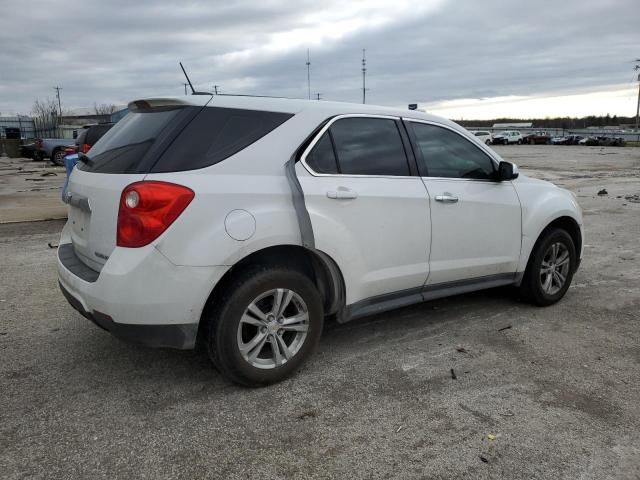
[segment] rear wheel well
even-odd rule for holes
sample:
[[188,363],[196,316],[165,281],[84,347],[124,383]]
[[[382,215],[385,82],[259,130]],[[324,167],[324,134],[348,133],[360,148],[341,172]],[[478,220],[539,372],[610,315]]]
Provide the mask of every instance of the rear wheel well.
[[265,248],[252,253],[233,265],[223,276],[213,289],[208,298],[201,316],[198,334],[198,343],[202,342],[206,337],[208,325],[206,321],[217,299],[221,298],[226,288],[231,284],[233,279],[249,269],[260,266],[266,269],[273,267],[286,267],[300,272],[307,276],[315,285],[323,301],[325,315],[338,314],[344,306],[344,282],[338,267],[330,257],[321,252],[313,251],[299,245],[280,245]]

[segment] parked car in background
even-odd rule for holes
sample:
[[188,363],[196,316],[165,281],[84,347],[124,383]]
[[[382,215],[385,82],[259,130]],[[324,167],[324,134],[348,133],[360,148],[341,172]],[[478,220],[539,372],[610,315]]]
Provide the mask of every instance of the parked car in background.
[[326,315],[341,322],[437,298],[505,285],[517,286],[524,297],[538,306],[552,305],[565,295],[583,254],[583,215],[573,194],[546,181],[529,179],[455,122],[420,112],[369,105],[271,98],[194,96],[130,102],[128,114],[85,154],[78,153],[79,162],[70,175],[65,201],[70,208],[57,253],[58,282],[67,301],[84,316],[118,338],[152,346],[191,349],[200,341],[219,371],[229,380],[252,387],[283,380],[304,363],[318,344]]
[[36,142],[38,159],[49,158],[55,165],[63,166],[64,164],[65,149],[69,142],[69,139],[44,138],[46,139],[38,139]]
[[479,140],[488,145],[492,144],[493,137],[491,132],[489,131],[476,131],[472,133],[479,139]]
[[37,146],[35,142],[30,143],[22,145],[19,147],[20,155],[21,157],[26,158],[34,159],[35,160],[37,156]]
[[604,136],[598,138],[600,147],[601,146],[623,146],[625,145],[625,141],[623,137],[612,137]]
[[505,145],[512,144],[523,144],[523,137],[520,131],[503,131],[493,136],[492,144],[501,144]]
[[537,132],[529,133],[523,137],[523,143],[528,144],[551,144],[551,136],[547,132],[543,131],[539,131]]
[[65,146],[65,155],[81,152],[86,154],[90,149],[114,124],[112,123],[103,123],[101,124],[85,125],[73,144]]
[[625,141],[623,137],[595,136],[597,137],[588,137],[584,142],[580,142],[581,144],[585,144],[589,146],[625,146]]
[[565,135],[567,136],[555,137],[551,138],[551,144],[556,145],[578,145],[579,143],[584,137],[580,135]]

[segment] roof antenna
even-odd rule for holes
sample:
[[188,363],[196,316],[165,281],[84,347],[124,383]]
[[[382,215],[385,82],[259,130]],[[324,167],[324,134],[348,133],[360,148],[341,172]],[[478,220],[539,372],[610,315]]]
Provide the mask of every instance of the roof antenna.
[[211,93],[207,92],[196,92],[189,77],[188,76],[186,71],[184,67],[180,61],[179,64],[184,74],[190,88],[192,92],[192,95],[211,95]]

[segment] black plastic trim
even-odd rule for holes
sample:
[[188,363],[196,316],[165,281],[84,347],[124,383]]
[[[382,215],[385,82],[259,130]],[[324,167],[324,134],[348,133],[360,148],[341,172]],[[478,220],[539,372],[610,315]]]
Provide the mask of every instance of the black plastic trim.
[[99,277],[100,272],[93,270],[80,260],[74,250],[72,242],[59,245],[58,250],[58,257],[63,266],[73,274],[83,280],[92,283],[96,282]]
[[380,295],[368,298],[347,306],[345,310],[345,315],[341,318],[341,323],[362,317],[440,298],[501,286],[513,284],[518,281],[518,273],[507,273],[480,277],[413,288],[387,294]]
[[147,325],[124,324],[115,322],[110,316],[97,311],[87,312],[79,301],[59,282],[60,289],[70,305],[82,315],[100,328],[107,331],[117,338],[126,342],[157,348],[194,349],[198,330],[198,324]]

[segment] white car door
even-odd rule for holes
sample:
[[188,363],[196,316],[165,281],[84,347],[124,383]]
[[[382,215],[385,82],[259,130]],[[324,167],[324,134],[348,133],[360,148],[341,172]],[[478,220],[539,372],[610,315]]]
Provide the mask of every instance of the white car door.
[[393,293],[418,295],[427,278],[430,237],[429,199],[424,184],[418,175],[408,142],[408,138],[399,119],[391,117],[344,115],[335,118],[327,124],[305,151],[296,167],[298,179],[304,192],[305,204],[311,220],[316,247],[334,259],[341,269],[346,284],[346,301],[348,305],[373,297]]
[[475,279],[505,278],[515,274],[519,260],[521,245],[521,206],[512,181],[495,181],[496,162],[485,152],[458,132],[443,125],[411,120],[407,122],[416,152],[419,169],[430,196],[431,204],[432,238],[430,261],[430,272],[427,285]]

